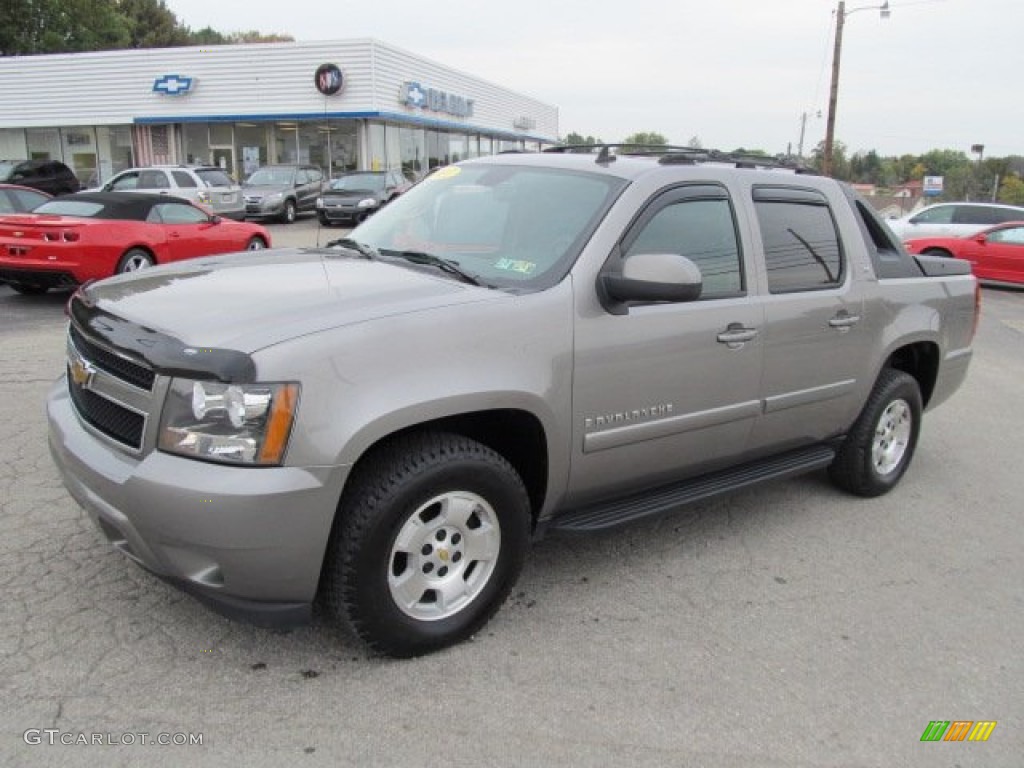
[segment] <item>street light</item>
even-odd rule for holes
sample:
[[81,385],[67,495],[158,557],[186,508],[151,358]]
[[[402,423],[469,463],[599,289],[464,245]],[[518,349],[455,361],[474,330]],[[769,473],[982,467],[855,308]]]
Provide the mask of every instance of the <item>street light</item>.
[[825,175],[830,175],[832,168],[835,120],[837,100],[843,29],[846,17],[859,11],[866,10],[879,10],[881,19],[888,19],[891,14],[888,0],[880,5],[874,6],[862,6],[846,11],[845,6],[845,0],[840,0],[836,13],[836,27],[829,103],[825,143],[823,157],[822,170]]

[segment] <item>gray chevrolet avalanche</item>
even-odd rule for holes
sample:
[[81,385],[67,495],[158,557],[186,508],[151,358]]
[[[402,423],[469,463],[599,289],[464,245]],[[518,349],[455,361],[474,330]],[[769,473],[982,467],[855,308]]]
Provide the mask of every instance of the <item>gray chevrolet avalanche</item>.
[[386,655],[413,656],[449,645],[476,633],[499,607],[517,579],[531,540],[547,530],[585,532],[613,527],[759,482],[825,468],[838,487],[870,497],[892,490],[911,463],[925,410],[944,402],[966,377],[978,307],[976,282],[964,261],[909,256],[865,202],[834,180],[695,151],[635,158],[602,149],[599,154],[539,153],[482,158],[439,170],[342,239],[322,249],[286,249],[189,261],[84,286],[69,303],[66,373],[48,397],[50,447],[68,488],[114,548],[225,613],[267,625],[290,626],[308,619],[315,600],[340,624]]

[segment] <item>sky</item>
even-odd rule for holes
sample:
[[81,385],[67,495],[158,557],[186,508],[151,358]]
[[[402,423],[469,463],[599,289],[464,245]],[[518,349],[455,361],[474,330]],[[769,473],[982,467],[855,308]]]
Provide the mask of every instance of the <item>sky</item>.
[[[425,0],[247,0],[243,3],[203,0],[164,0],[181,22],[195,30],[209,26],[222,33],[253,30],[290,35],[299,42],[371,37],[558,107],[560,135],[574,132],[613,143],[637,132],[658,132],[674,144],[686,144],[696,137],[704,147],[726,150],[742,147],[776,153],[798,150],[804,122],[803,152],[808,155],[825,136],[838,1],[822,0],[634,0],[612,3],[601,0]],[[890,0],[890,17],[882,20],[878,0],[846,2],[835,134],[851,153],[875,150],[884,156],[949,149],[971,153],[972,145],[983,145],[985,158],[1024,154],[1024,103],[1019,82],[1024,62],[1024,5],[1018,0]]]

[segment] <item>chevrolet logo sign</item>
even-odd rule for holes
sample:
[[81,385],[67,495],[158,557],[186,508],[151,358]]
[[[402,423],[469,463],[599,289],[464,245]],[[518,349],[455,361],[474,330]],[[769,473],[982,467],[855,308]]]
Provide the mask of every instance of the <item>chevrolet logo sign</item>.
[[173,96],[187,94],[191,89],[195,79],[191,77],[186,77],[175,74],[169,74],[156,78],[151,91]]
[[87,389],[95,372],[95,369],[90,364],[79,358],[69,361],[69,374],[75,385]]

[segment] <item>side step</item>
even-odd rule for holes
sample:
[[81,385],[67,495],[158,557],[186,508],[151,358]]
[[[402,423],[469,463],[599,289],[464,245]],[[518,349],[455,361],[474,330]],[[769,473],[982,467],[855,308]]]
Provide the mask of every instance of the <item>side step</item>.
[[771,480],[781,479],[823,468],[831,464],[836,454],[835,448],[828,445],[818,445],[669,485],[647,490],[635,495],[562,512],[549,522],[547,530],[579,533],[603,530],[672,511],[683,505],[723,494]]

